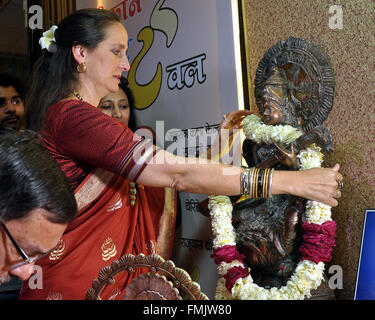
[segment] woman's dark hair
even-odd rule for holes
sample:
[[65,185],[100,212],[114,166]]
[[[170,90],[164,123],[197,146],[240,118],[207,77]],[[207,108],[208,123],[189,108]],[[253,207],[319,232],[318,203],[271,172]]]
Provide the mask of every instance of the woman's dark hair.
[[130,88],[129,89],[129,84],[127,79],[123,77],[121,77],[121,80],[119,86],[123,91],[126,95],[128,99],[130,112],[128,124],[128,126],[133,132],[136,130],[135,115],[134,117],[135,101],[134,96]]
[[10,128],[0,128],[0,216],[3,221],[25,218],[33,209],[43,208],[50,213],[45,217],[50,221],[56,223],[69,223],[75,219],[77,212],[77,204],[69,182],[57,163],[44,147],[41,144],[36,133],[30,130],[22,131],[17,131]]
[[62,20],[55,31],[56,47],[56,52],[45,52],[34,65],[31,87],[28,96],[28,101],[25,107],[26,113],[27,127],[35,131],[41,131],[45,113],[48,108],[60,100],[65,98],[71,94],[75,89],[78,80],[77,75],[77,63],[73,57],[72,46],[77,45],[82,45],[89,49],[95,49],[99,43],[105,40],[106,30],[113,23],[120,22],[119,16],[111,11],[91,8],[79,10],[71,14]]

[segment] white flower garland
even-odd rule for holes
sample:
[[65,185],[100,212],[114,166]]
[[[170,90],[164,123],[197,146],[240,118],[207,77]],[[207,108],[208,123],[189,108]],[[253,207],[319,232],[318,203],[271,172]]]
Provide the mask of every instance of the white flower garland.
[[264,124],[258,116],[254,115],[249,115],[243,119],[243,131],[246,137],[247,138],[259,144],[263,143],[270,144],[276,143],[286,145],[288,145],[293,142],[302,135],[302,132],[295,128],[291,126],[287,125],[277,125],[273,126]]
[[[323,280],[324,270],[324,263],[320,262],[317,264],[308,260],[300,261],[297,266],[293,274],[285,286],[278,288],[274,287],[270,289],[266,289],[255,284],[250,274],[246,277],[237,279],[230,293],[225,286],[225,282],[224,275],[232,268],[236,266],[247,268],[243,261],[239,260],[235,260],[229,263],[223,262],[218,266],[218,272],[220,276],[217,285],[215,298],[219,300],[239,299],[242,300],[302,300],[306,297],[311,297],[311,290],[317,289]],[[236,245],[236,238],[234,229],[232,225],[232,212],[233,208],[229,197],[225,196],[210,196],[209,201],[209,207],[212,220],[212,227],[214,235],[213,248],[217,249],[225,245]],[[250,115],[243,120],[243,129],[246,137],[257,143],[278,143],[287,145],[296,140],[302,133],[296,129],[290,126],[269,126],[262,123],[259,117],[255,115]],[[322,224],[331,220],[331,210],[330,206],[314,201],[307,201],[306,210],[303,216],[303,222]],[[301,165],[300,170],[303,170],[315,167],[320,167],[323,161],[323,157],[319,147],[313,145],[300,152],[297,156]]]

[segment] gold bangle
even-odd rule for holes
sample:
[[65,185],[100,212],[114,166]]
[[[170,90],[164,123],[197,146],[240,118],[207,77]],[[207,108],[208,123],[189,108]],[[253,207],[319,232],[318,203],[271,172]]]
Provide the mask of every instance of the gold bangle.
[[264,171],[263,177],[262,188],[262,198],[267,198],[268,193],[268,189],[269,175],[270,169],[268,168],[267,167]]
[[249,196],[253,197],[252,196],[253,190],[253,179],[254,173],[256,168],[254,167],[252,168],[250,168],[249,173]]
[[252,198],[257,198],[258,194],[258,179],[260,168],[255,168],[252,181]]

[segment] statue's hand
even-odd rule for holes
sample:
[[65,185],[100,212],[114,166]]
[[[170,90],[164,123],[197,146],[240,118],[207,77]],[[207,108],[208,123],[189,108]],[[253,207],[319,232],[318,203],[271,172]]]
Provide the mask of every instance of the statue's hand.
[[316,143],[325,151],[333,151],[332,141],[332,137],[329,129],[326,127],[322,125],[321,125],[312,129],[313,132],[316,132],[317,136],[317,141]]
[[294,145],[297,152],[297,153],[301,150],[314,143],[321,147],[324,151],[333,151],[332,142],[332,137],[329,129],[322,125],[320,125],[315,127],[311,130],[307,132],[297,139],[293,144]]
[[295,145],[291,144],[291,151],[288,150],[282,147],[277,144],[275,144],[275,145],[278,150],[278,152],[276,152],[276,157],[280,163],[294,169],[298,168],[297,167],[296,155],[294,150],[294,146]]

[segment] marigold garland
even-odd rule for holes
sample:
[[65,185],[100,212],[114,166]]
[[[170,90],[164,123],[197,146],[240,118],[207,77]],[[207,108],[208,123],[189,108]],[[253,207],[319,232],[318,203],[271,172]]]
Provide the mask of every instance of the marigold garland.
[[[219,300],[239,299],[244,300],[301,300],[311,296],[311,290],[317,289],[323,280],[324,268],[324,262],[331,261],[331,254],[334,243],[336,224],[331,218],[331,208],[327,205],[314,201],[307,201],[306,210],[302,218],[304,231],[303,240],[300,250],[302,257],[293,274],[285,286],[277,288],[266,289],[255,284],[246,265],[243,260],[244,256],[237,251],[235,233],[232,223],[232,214],[233,206],[228,196],[209,196],[209,207],[212,220],[212,227],[214,235],[213,247],[214,251],[212,256],[218,266],[219,279],[217,285],[215,298]],[[257,115],[250,115],[243,120],[243,130],[246,137],[257,143],[277,143],[287,145],[296,140],[302,133],[298,130],[290,126],[271,126],[263,124]],[[300,165],[300,171],[315,167],[320,167],[323,161],[323,157],[319,147],[312,145],[297,154]]]

